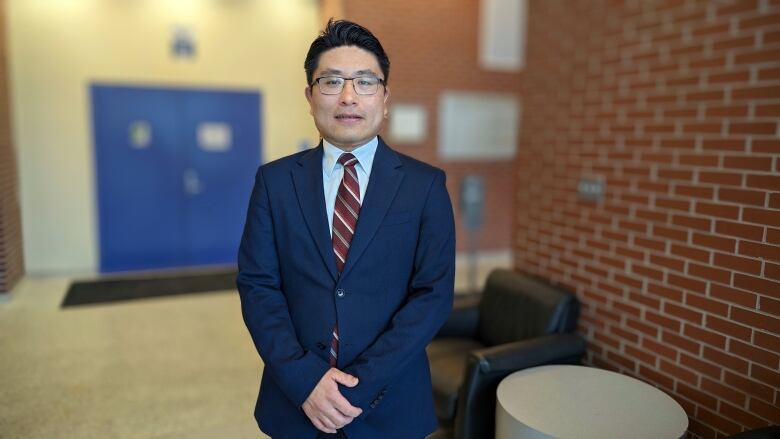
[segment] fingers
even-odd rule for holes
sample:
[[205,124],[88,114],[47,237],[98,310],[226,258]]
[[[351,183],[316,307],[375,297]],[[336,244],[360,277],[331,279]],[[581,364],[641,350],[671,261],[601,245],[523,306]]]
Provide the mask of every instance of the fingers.
[[323,414],[324,417],[323,422],[326,426],[331,426],[337,429],[341,428],[352,422],[353,418],[348,416],[344,415],[335,408],[332,408]]
[[351,418],[354,418],[358,416],[362,413],[362,409],[358,407],[353,406],[348,400],[339,393],[332,397],[331,401],[334,407],[341,413]]
[[328,433],[335,433],[337,432],[335,428],[331,427],[326,427],[322,421],[321,421],[317,418],[311,420],[313,425],[319,430]]
[[350,387],[355,387],[358,383],[358,378],[337,369],[333,368],[331,369],[333,376],[334,380],[343,385]]

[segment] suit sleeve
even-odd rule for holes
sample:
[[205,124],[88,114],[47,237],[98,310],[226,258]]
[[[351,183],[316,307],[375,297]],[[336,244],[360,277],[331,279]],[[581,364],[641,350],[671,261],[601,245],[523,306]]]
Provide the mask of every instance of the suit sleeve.
[[261,167],[257,174],[248,210],[246,222],[239,250],[237,286],[239,291],[243,318],[264,365],[265,369],[295,406],[299,408],[329,368],[328,364],[318,356],[301,348],[290,315],[287,302],[281,282],[273,219],[265,180]]
[[448,317],[452,307],[454,290],[455,250],[455,238],[454,221],[451,203],[446,187],[446,177],[443,171],[438,171],[430,187],[423,211],[412,276],[407,301],[394,315],[387,330],[380,335],[375,342],[343,370],[359,378],[359,384],[352,388],[339,385],[340,392],[354,405],[360,407],[363,411],[358,420],[368,415],[372,409],[371,403],[388,383],[429,343]]

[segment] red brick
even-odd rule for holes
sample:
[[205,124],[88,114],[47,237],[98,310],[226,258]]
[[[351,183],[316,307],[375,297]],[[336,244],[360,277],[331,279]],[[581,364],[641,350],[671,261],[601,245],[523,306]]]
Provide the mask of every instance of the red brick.
[[749,367],[748,362],[741,358],[710,347],[705,345],[703,348],[703,354],[704,358],[715,363],[727,368],[734,370],[743,374],[747,373]]
[[734,64],[738,65],[741,64],[748,64],[768,62],[774,62],[778,59],[780,59],[780,49],[774,49],[772,50],[757,50],[739,54],[734,57]]
[[759,305],[758,309],[766,313],[772,314],[776,316],[780,316],[780,300],[770,297],[765,296],[761,296],[759,300]]
[[780,355],[758,348],[746,343],[741,342],[737,340],[731,340],[728,351],[743,358],[748,358],[752,361],[763,365],[770,368],[778,368],[780,364]]
[[676,393],[700,405],[708,408],[712,410],[716,410],[718,405],[718,399],[705,393],[701,389],[690,386],[682,382],[678,382],[676,386]]
[[742,431],[740,424],[731,421],[727,419],[721,414],[717,414],[703,407],[699,407],[696,413],[698,420],[706,424],[714,427],[721,432],[717,438],[722,438],[723,434],[732,435]]
[[759,70],[758,79],[761,83],[761,81],[775,80],[780,79],[780,68],[767,68]]
[[679,306],[672,303],[668,302],[664,304],[664,313],[668,315],[694,323],[698,325],[701,325],[703,321],[703,313],[684,307]]
[[678,196],[692,197],[696,198],[707,199],[714,199],[714,191],[713,187],[697,185],[675,184],[674,192]]
[[[693,172],[689,170],[669,169],[659,169],[657,172],[658,177],[661,179],[675,180],[686,181],[692,181],[693,177]],[[741,175],[740,178],[740,185],[741,183]]]
[[718,189],[718,200],[732,202],[742,204],[749,204],[764,207],[767,193],[763,191],[758,191],[735,189],[722,187]]
[[719,413],[743,425],[763,425],[764,421],[760,418],[750,413],[727,402],[721,400]]
[[735,304],[751,308],[755,308],[757,304],[757,295],[753,293],[731,288],[726,286],[712,284],[710,287],[710,296],[714,298]]
[[630,272],[646,278],[663,281],[664,277],[664,273],[662,271],[652,268],[640,263],[632,262],[630,268]]
[[628,370],[632,371],[636,369],[636,362],[632,359],[625,356],[617,353],[613,351],[607,351],[607,358],[614,363],[619,365]]
[[763,240],[764,232],[763,227],[753,225],[749,225],[735,222],[717,220],[715,226],[715,230],[718,234],[722,234],[758,241]]
[[745,122],[743,123],[731,123],[728,128],[730,134],[744,134],[767,135],[775,134],[777,127],[777,123],[753,122]]
[[723,319],[712,315],[706,315],[705,327],[714,331],[733,337],[739,338],[746,341],[752,341],[752,331],[750,327],[740,325],[728,320]]
[[764,262],[764,276],[776,280],[780,280],[780,264],[775,264],[768,262]]
[[[698,294],[688,293],[685,299],[685,303],[693,308],[701,310],[711,314],[727,317],[728,315],[729,306],[723,303]],[[717,284],[711,284],[711,286]]]
[[776,245],[780,245],[780,229],[768,228],[767,229],[766,238],[766,242],[769,244]]
[[[754,113],[756,117],[775,117],[780,115],[780,105],[772,104],[767,104],[763,105],[756,105]],[[774,140],[762,140],[761,142],[763,147],[770,145],[775,145],[775,150],[778,142]],[[763,151],[754,149],[754,151],[759,152],[767,152]]]
[[[725,139],[704,139],[702,142],[702,148],[707,151],[711,150],[730,151],[746,151],[746,144],[745,140]],[[716,110],[708,108],[708,115],[712,116],[711,112]],[[724,116],[721,114],[717,116]]]
[[744,207],[742,215],[742,220],[748,222],[762,224],[770,226],[776,226],[780,225],[780,210],[773,210]]
[[780,352],[780,336],[766,333],[759,331],[754,331],[754,344],[759,348],[772,352]]
[[635,236],[633,240],[635,246],[657,251],[664,252],[666,245],[664,241],[653,239],[647,239]]
[[692,242],[697,245],[705,247],[732,253],[735,251],[736,245],[736,239],[726,238],[713,235],[694,232],[692,238]]
[[717,155],[695,154],[680,154],[677,160],[680,165],[685,166],[713,167],[717,168],[720,163],[720,159]]
[[[722,129],[722,125],[719,123],[686,123],[682,125],[684,134],[698,134],[717,133],[721,133]],[[768,134],[763,131],[768,129],[766,126],[752,126],[756,124],[744,123],[740,123],[738,129],[741,130],[748,130],[747,133],[762,134]],[[734,133],[739,132],[746,132],[744,131],[730,131]],[[755,131],[762,131],[756,133]]]
[[[747,100],[776,99],[780,99],[780,86],[764,86],[762,87],[739,88],[732,90],[731,95],[733,100],[738,100],[743,99]],[[742,83],[747,83],[747,81],[743,81]]]
[[697,385],[697,375],[689,370],[678,365],[670,362],[662,357],[660,360],[660,367],[661,371],[677,379],[693,385]]
[[737,307],[733,307],[731,310],[731,316],[732,320],[738,323],[776,333],[780,333],[780,318],[755,312]]
[[684,230],[661,226],[654,223],[652,231],[653,235],[661,237],[675,240],[683,242],[687,242],[688,236],[688,232]]
[[699,182],[704,183],[709,183],[727,185],[741,186],[743,179],[743,174],[738,173],[718,172],[699,172]]
[[[684,330],[684,335],[693,339],[710,345],[720,349],[725,349],[726,337],[720,334],[692,325],[686,324]],[[702,367],[693,367],[694,369],[699,370],[705,369],[710,370],[708,374],[716,378],[719,378],[720,368],[712,366],[708,368]],[[681,352],[681,362],[683,356],[688,356]],[[695,363],[701,360],[690,360]],[[715,369],[718,373],[712,373]]]
[[[750,72],[746,70],[741,71],[717,74],[712,74],[707,77],[707,84],[726,83],[736,83],[740,85],[744,84],[749,82],[750,76]],[[743,89],[742,92],[746,94],[749,89]],[[732,93],[732,98],[734,97]]]
[[719,398],[741,406],[746,402],[746,395],[741,391],[722,384],[706,377],[703,377],[701,383],[701,389]]
[[695,207],[695,213],[702,215],[720,217],[722,218],[735,220],[739,219],[739,207],[731,205],[715,203],[710,203],[699,201],[697,201]]
[[753,257],[762,258],[775,261],[780,261],[780,246],[761,244],[748,241],[741,241],[739,243],[739,248],[738,250],[740,254]]
[[743,272],[755,275],[760,275],[762,266],[761,261],[757,259],[746,258],[729,254],[719,253],[715,253],[713,262],[717,266]]
[[685,272],[685,261],[679,259],[668,257],[651,254],[650,257],[650,263],[673,270],[680,272]]
[[[780,14],[762,14],[762,15],[752,18],[740,20],[739,25],[739,29],[749,29],[754,27],[773,26],[777,26],[778,23],[780,23]],[[775,59],[780,59],[780,58],[775,58]]]
[[665,374],[659,372],[644,365],[640,364],[639,371],[639,376],[649,382],[671,390],[673,389],[674,379]]
[[[708,118],[725,117],[748,117],[748,107],[744,105],[713,106],[708,105],[705,111],[705,116]],[[744,141],[723,141],[723,147],[719,148],[707,148],[707,143],[717,143],[717,140],[712,139],[703,143],[704,150],[713,149],[735,150],[740,151],[744,150]]]
[[780,209],[780,193],[774,193],[770,194],[768,206],[769,208]]
[[634,329],[647,335],[651,337],[658,337],[658,330],[655,326],[648,325],[638,320],[630,319],[626,323],[627,327]]
[[709,263],[711,251],[675,244],[671,244],[671,253],[674,255],[702,262]]
[[613,308],[617,311],[615,312],[620,312],[622,316],[629,315],[635,318],[640,318],[642,312],[639,308],[631,304],[615,301],[613,302]]
[[771,401],[772,399],[772,388],[780,388],[780,371],[764,367],[754,363],[751,367],[750,377],[761,383],[767,384],[770,388],[766,400]]
[[624,348],[625,354],[630,358],[638,360],[648,365],[655,366],[657,361],[656,357],[648,353],[643,350],[639,349],[627,344]]
[[707,265],[704,265],[693,263],[688,264],[687,274],[691,276],[702,278],[713,282],[717,282],[725,284],[729,284],[731,280],[731,272],[727,270],[724,270]]
[[762,189],[766,189],[774,191],[780,191],[780,176],[770,175],[752,174],[747,176],[746,185],[750,187]]
[[758,0],[739,0],[741,1],[730,2],[722,5],[717,8],[716,12],[718,17],[735,15],[741,13],[755,11],[758,7]]
[[749,405],[749,410],[754,414],[762,417],[775,425],[780,424],[780,408],[776,405],[764,402],[764,401],[753,399],[751,399]]
[[704,294],[706,290],[706,283],[702,281],[685,276],[680,276],[670,272],[667,276],[668,283],[674,286],[688,290]]
[[669,286],[665,285],[656,284],[652,282],[648,282],[648,294],[652,294],[665,299],[674,301],[682,304],[683,298],[683,292],[677,289],[671,288]]
[[672,223],[679,226],[684,227],[692,228],[705,231],[709,231],[711,227],[712,220],[706,218],[692,217],[690,216],[676,214],[672,216]]
[[690,209],[691,204],[688,200],[675,199],[660,197],[656,197],[655,206],[659,208],[664,208],[682,211],[687,213]]
[[734,273],[734,286],[743,289],[765,295],[776,296],[780,295],[780,283],[761,278],[746,275],[738,273]]
[[645,319],[648,323],[652,323],[657,325],[672,330],[670,331],[679,332],[681,327],[679,320],[673,319],[662,315],[652,311],[645,311]]
[[[767,383],[748,378],[742,375],[726,370],[724,373],[724,382],[729,385],[738,389],[747,394],[770,402],[773,400],[774,392],[771,386],[766,385]],[[763,367],[761,366],[753,364],[751,367],[754,372]],[[759,376],[761,373],[759,370]]]

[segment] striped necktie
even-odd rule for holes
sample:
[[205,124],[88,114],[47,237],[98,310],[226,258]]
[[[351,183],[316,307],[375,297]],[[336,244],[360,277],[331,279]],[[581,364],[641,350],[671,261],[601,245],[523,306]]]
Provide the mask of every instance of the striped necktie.
[[[344,153],[339,157],[338,161],[344,168],[343,178],[338,189],[334,210],[332,225],[332,242],[338,273],[342,272],[346,262],[350,245],[355,229],[360,209],[360,189],[355,166],[359,161],[350,153]],[[338,353],[338,322],[333,329],[329,362],[331,367],[335,367]]]

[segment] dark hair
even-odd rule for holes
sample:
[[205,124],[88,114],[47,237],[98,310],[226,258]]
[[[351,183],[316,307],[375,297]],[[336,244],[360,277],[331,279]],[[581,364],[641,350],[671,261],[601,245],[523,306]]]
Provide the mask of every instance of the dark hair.
[[384,83],[387,84],[389,76],[390,61],[379,41],[369,30],[353,22],[342,20],[335,20],[331,18],[328,22],[326,27],[312,43],[307,54],[304,64],[308,85],[312,85],[314,72],[318,66],[320,55],[330,49],[344,46],[354,46],[365,50],[375,55],[384,77]]

